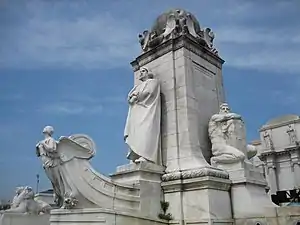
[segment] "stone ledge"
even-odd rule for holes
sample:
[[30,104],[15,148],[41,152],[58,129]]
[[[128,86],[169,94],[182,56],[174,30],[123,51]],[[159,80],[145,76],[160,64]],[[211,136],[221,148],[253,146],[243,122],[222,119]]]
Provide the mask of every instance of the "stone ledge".
[[75,209],[71,210],[59,209],[51,211],[50,224],[55,224],[59,222],[64,222],[64,224],[69,223],[76,224],[83,224],[83,222],[90,223],[99,223],[112,224],[117,221],[118,222],[113,224],[130,224],[145,225],[143,224],[151,225],[149,224],[162,225],[167,225],[168,223],[167,221],[157,218],[149,217],[141,215],[137,212],[126,212],[118,210],[107,209],[99,208],[87,208],[83,209]]
[[244,183],[250,183],[262,186],[266,186],[267,184],[266,180],[264,177],[263,173],[250,162],[248,161],[243,161],[245,162],[240,162],[229,164],[221,164],[215,165],[219,168],[224,170],[228,172],[230,180],[231,180],[233,184]]
[[184,34],[169,40],[165,41],[156,47],[144,53],[131,62],[134,71],[136,71],[142,66],[162,56],[163,55],[169,53],[167,52],[175,51],[183,47],[188,50],[210,62],[212,64],[221,69],[224,62],[224,60],[210,51],[208,48],[203,45],[198,44],[194,37],[188,34]]
[[118,166],[115,174],[119,174],[126,173],[134,171],[140,171],[154,173],[159,173],[163,174],[164,168],[164,167],[152,163],[144,162],[138,162],[140,163],[135,163]]
[[162,184],[161,185],[165,193],[169,193],[173,192],[184,191],[198,190],[207,189],[211,189],[228,192],[231,186],[231,181],[228,179],[219,178],[207,176],[206,177],[202,177],[187,179],[171,180],[173,181],[162,182]]
[[181,179],[188,179],[200,177],[204,177],[208,176],[213,177],[225,179],[229,179],[229,174],[225,171],[217,168],[211,167],[203,167],[197,169],[182,171],[176,170],[172,172],[164,174],[162,177],[162,180],[165,181],[169,181]]

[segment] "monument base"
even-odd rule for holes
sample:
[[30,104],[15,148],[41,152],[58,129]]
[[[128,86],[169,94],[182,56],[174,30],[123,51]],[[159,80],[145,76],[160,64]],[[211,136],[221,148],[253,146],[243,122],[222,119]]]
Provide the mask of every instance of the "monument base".
[[49,225],[50,223],[49,218],[50,220],[50,216],[49,214],[37,215],[24,214],[16,213],[5,213],[1,214],[0,212],[0,225]]
[[172,214],[173,220],[172,224],[183,224],[182,221],[186,224],[204,224],[202,225],[212,224],[233,225],[229,190],[231,182],[228,178],[228,174],[224,171],[210,167],[197,168],[197,169],[184,171],[179,171],[163,175],[163,180],[162,187],[164,191],[165,201],[169,202],[169,206],[168,213]]
[[147,162],[141,162],[137,163],[133,163],[117,167],[117,173],[110,175],[113,181],[119,183],[125,184],[132,185],[139,188],[140,205],[139,209],[142,215],[146,215],[152,218],[158,218],[158,214],[160,213],[161,209],[162,192],[161,185],[161,178],[164,172],[164,167]]
[[218,164],[217,167],[223,169],[229,173],[229,177],[232,182],[231,191],[231,200],[232,204],[233,216],[236,220],[238,218],[261,217],[276,217],[276,211],[275,207],[277,207],[271,200],[266,191],[267,182],[264,177],[262,172],[252,164],[249,162],[245,161],[243,162],[239,162],[232,164]]

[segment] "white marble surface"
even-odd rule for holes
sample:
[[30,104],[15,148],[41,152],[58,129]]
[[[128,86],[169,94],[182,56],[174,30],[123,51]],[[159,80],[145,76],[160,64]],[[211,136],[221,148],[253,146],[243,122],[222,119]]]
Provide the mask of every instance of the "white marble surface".
[[146,161],[161,165],[160,137],[161,113],[160,82],[148,68],[144,67],[140,69],[139,77],[140,83],[134,86],[128,95],[128,101],[129,107],[124,134],[124,138],[125,142],[128,146],[129,150],[127,158],[133,162]]
[[70,211],[62,210],[53,210],[51,214],[50,225],[70,225],[68,224],[77,225],[88,225],[93,224],[114,225],[168,225],[167,221],[160,220],[157,218],[152,218],[141,216],[137,213],[131,212],[118,211],[106,209],[93,209],[88,208],[84,209],[75,209]]
[[261,144],[260,155],[262,160],[266,171],[266,177],[268,181],[270,188],[270,193],[274,194],[278,191],[285,191],[300,187],[300,163],[299,150],[297,150],[297,141],[300,140],[300,121],[299,116],[293,115],[287,115],[281,117],[272,119],[260,129]]
[[117,167],[117,172],[111,176],[112,180],[117,183],[124,184],[132,185],[139,189],[139,199],[140,197],[139,212],[137,212],[141,215],[146,215],[152,218],[156,218],[159,213],[160,213],[161,207],[160,203],[163,199],[163,195],[161,187],[161,177],[164,172],[164,167],[152,163],[146,162],[141,162],[137,163],[133,163]]
[[[180,48],[173,52],[169,52],[144,65],[154,73],[160,81],[161,85],[162,103],[162,149],[163,161],[167,171],[171,171],[175,169],[191,169],[208,165],[207,161],[210,157],[209,146],[207,139],[207,124],[212,114],[217,113],[219,105],[224,98],[223,83],[220,68],[209,62],[185,48]],[[135,71],[135,81],[138,83],[139,72]],[[208,107],[199,107],[204,104]],[[147,58],[138,60],[149,60]],[[149,58],[153,57],[149,54]]]
[[0,214],[0,225],[50,225],[50,216],[49,214],[39,215],[34,215],[16,214]]
[[[203,177],[194,178],[165,182],[161,185],[164,191],[166,201],[170,202],[169,212],[174,216],[174,222],[184,220],[187,224],[191,223],[198,224],[217,224],[219,223],[231,225],[233,221],[232,217],[230,197],[229,193],[230,183],[229,179],[223,179],[206,176]],[[182,193],[181,190],[185,190]]]
[[32,188],[28,186],[23,186],[25,187],[17,187],[16,190],[16,194],[13,199],[11,206],[11,208],[4,211],[0,211],[0,213],[6,213],[4,214],[11,213],[32,214],[37,215],[45,213],[50,213],[51,207],[49,204],[43,201],[34,199],[34,192]]

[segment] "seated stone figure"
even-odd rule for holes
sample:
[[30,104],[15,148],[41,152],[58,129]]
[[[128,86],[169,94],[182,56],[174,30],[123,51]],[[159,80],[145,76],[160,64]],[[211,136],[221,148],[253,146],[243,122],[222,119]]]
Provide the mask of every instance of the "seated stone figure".
[[11,205],[11,208],[1,212],[10,213],[18,213],[35,214],[37,215],[43,213],[50,213],[51,207],[50,205],[40,200],[34,200],[34,193],[31,187],[25,186],[27,187],[18,187],[16,190],[16,194]]
[[[238,149],[230,143],[233,135],[238,136],[239,134],[234,133],[232,129],[235,121],[238,121],[243,127],[241,116],[235,113],[231,113],[228,104],[224,103],[221,104],[219,113],[212,116],[209,122],[209,135],[212,145],[212,152],[213,156],[211,159],[211,164],[226,163],[232,163],[245,160],[245,155],[242,149]],[[244,139],[243,134],[240,134],[243,136],[236,139]]]

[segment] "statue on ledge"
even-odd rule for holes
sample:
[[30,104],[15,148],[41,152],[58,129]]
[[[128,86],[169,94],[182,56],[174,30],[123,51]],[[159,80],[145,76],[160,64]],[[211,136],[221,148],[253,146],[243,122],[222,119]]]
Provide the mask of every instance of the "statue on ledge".
[[155,79],[152,73],[145,67],[140,69],[140,75],[139,79],[141,83],[137,85],[129,92],[128,97],[129,109],[124,134],[124,139],[129,148],[129,152],[127,156],[128,159],[135,163],[142,161],[146,161],[158,164],[160,156],[159,146],[160,140],[161,110],[160,87],[159,81]]
[[17,187],[16,192],[16,194],[13,199],[10,209],[4,211],[0,211],[0,212],[9,213],[15,213],[34,214],[36,215],[41,214],[50,213],[51,207],[50,205],[40,200],[34,200],[34,193],[31,187],[25,186],[27,187]]
[[45,137],[45,139],[39,142],[36,146],[36,152],[38,157],[40,157],[43,164],[43,167],[47,176],[51,182],[52,184],[55,195],[55,202],[60,208],[63,204],[64,198],[64,193],[65,193],[63,181],[60,169],[61,160],[59,155],[57,151],[57,142],[52,137],[54,130],[52,126],[47,126],[43,129],[43,133]]
[[212,116],[209,122],[209,126],[208,130],[210,139],[212,144],[212,152],[213,156],[211,159],[211,163],[214,164],[223,163],[228,164],[240,161],[244,161],[245,155],[240,149],[236,148],[235,144],[231,143],[233,135],[236,140],[246,141],[243,133],[237,135],[234,129],[234,123],[238,123],[241,127],[240,131],[244,131],[244,127],[243,122],[241,116],[235,113],[231,113],[229,106],[226,102],[220,105],[220,112]]

